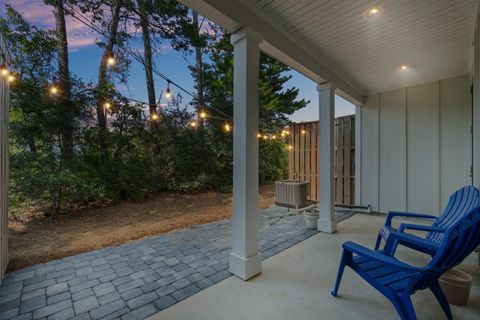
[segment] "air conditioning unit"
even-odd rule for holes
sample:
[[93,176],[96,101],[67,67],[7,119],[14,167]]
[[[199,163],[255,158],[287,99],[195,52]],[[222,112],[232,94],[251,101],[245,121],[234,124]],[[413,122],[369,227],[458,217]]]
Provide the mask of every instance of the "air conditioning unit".
[[301,181],[290,181],[286,180],[284,181],[278,181],[275,183],[276,187],[276,197],[275,204],[279,206],[298,209],[303,208],[309,205],[307,200],[309,187],[309,182]]

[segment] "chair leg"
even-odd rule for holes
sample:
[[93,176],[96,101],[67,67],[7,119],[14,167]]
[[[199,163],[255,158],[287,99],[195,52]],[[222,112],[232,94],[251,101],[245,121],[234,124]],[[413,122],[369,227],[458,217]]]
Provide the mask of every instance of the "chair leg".
[[409,295],[405,294],[396,298],[393,302],[396,309],[401,319],[402,320],[417,320],[416,315]]
[[448,320],[452,320],[453,318],[449,304],[445,296],[441,287],[437,282],[436,284],[430,287],[430,289],[433,293],[437,299],[443,310]]
[[339,267],[336,280],[334,289],[331,292],[332,296],[337,297],[337,295],[339,287],[343,274],[347,261],[351,256],[351,252],[346,252],[348,251],[344,250],[343,251]]
[[374,250],[378,250],[380,246],[382,238],[383,237],[379,234],[378,234],[376,242],[374,249]]

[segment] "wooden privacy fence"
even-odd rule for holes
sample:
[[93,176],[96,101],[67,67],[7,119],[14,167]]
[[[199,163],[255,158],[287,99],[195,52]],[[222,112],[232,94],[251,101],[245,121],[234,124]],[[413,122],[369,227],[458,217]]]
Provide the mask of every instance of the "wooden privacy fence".
[[[318,186],[318,180],[319,160],[317,148],[318,136],[318,121],[312,122],[297,123],[290,126],[289,143],[291,147],[289,151],[289,180],[302,181],[306,181],[310,182],[309,195],[308,199],[314,201],[319,201]],[[355,176],[355,115],[340,117],[335,119],[334,136],[335,151],[334,156],[335,196],[335,200],[336,204],[354,204],[355,186],[354,180]]]

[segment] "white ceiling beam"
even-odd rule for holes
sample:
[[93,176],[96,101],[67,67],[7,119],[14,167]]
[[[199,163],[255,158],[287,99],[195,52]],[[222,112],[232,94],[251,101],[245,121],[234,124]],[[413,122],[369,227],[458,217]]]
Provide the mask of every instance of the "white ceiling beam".
[[212,21],[223,26],[230,32],[234,32],[244,26],[248,26],[260,34],[264,40],[261,46],[262,51],[295,69],[309,78],[318,83],[329,82],[334,83],[337,87],[337,94],[357,105],[363,103],[365,99],[364,91],[358,88],[358,85],[354,85],[352,80],[348,79],[345,75],[341,75],[325,62],[311,54],[309,50],[287,36],[285,31],[281,31],[275,26],[263,19],[252,10],[237,0],[179,0],[180,2],[198,12]]

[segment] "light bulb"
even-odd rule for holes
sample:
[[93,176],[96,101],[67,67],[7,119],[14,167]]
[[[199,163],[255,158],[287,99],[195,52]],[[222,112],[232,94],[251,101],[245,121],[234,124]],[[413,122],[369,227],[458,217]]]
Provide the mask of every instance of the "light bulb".
[[375,7],[371,8],[368,12],[369,15],[375,15],[379,13],[379,9]]
[[9,84],[10,83],[15,81],[15,77],[14,76],[10,74],[7,79],[8,79]]
[[262,136],[259,132],[257,135],[257,138],[261,138]]
[[113,57],[108,57],[107,60],[107,64],[111,66],[115,64],[116,62],[115,58]]
[[158,121],[159,117],[155,112],[154,115],[153,113],[151,117],[152,119],[152,120],[156,121],[157,119]]
[[0,65],[0,74],[3,76],[7,76],[9,75],[9,71],[5,63],[2,63],[1,67]]
[[192,128],[196,128],[197,127],[197,123],[194,121],[193,120],[190,124],[190,125]]
[[170,82],[168,82],[167,85],[166,93],[165,94],[166,98],[171,98],[171,91],[169,86]]
[[301,132],[302,134],[306,134],[306,130],[304,129],[302,129]]
[[58,93],[58,89],[57,87],[53,85],[50,89],[50,93],[54,95],[56,95]]
[[293,149],[293,146],[292,145],[288,145],[288,149],[291,150]]
[[200,118],[205,119],[207,117],[207,113],[203,111],[200,113]]
[[227,125],[226,123],[224,127],[226,132],[230,132],[231,131],[231,127],[227,122]]
[[104,104],[104,108],[106,109],[110,109],[111,108],[111,104],[109,102],[105,102]]

